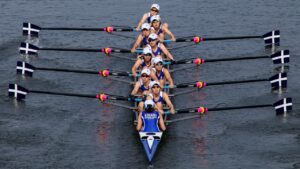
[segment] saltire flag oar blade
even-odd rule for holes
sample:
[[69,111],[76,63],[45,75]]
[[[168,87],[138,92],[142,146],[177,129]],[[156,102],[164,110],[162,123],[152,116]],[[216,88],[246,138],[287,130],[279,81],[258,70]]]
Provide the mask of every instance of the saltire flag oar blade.
[[26,43],[22,42],[19,48],[19,50],[20,54],[31,55],[37,55],[38,53],[39,47],[36,46],[29,43]]
[[265,46],[277,45],[278,47],[280,44],[280,30],[274,30],[272,31],[267,33],[263,35],[264,43],[265,41]]
[[287,73],[280,73],[278,74],[277,74],[271,77],[270,78],[269,80],[271,84],[272,90],[276,90],[283,89],[287,88]]
[[28,90],[25,88],[16,84],[9,84],[8,95],[8,96],[13,97],[14,97],[18,100],[20,100],[25,99],[27,94],[28,94],[29,90]]
[[290,55],[289,52],[290,54],[289,50],[283,50],[279,51],[271,55],[272,60],[274,64],[280,64],[289,63],[290,59]]
[[119,27],[109,26],[101,28],[84,28],[66,27],[40,27],[34,24],[30,23],[23,23],[23,35],[29,35],[34,37],[38,37],[39,35],[40,30],[54,30],[71,31],[94,31],[111,33],[114,32],[135,32],[136,30],[135,28],[125,27]]
[[[280,44],[280,31],[278,30],[273,30],[263,35],[253,36],[241,36],[223,37],[219,37],[207,38],[199,36],[196,36],[192,38],[177,38],[175,42],[193,42],[196,44],[198,44],[202,42],[203,41],[215,41],[226,40],[243,39],[250,39],[263,38],[264,40],[265,46],[277,45],[278,47]],[[172,40],[164,40],[165,43],[169,43],[173,42]]]
[[[276,112],[276,115],[282,115],[291,111],[292,111],[292,98],[284,98],[278,101],[273,104],[265,104],[249,105],[241,106],[223,107],[209,108],[205,107],[187,108],[182,109],[178,109],[175,111],[177,114],[188,113],[199,113],[202,115],[206,114],[207,112],[220,111],[232,110],[245,109],[261,108],[268,107],[274,107]],[[171,114],[168,111],[164,113],[167,114]]]
[[276,115],[282,115],[287,113],[288,112],[292,111],[292,98],[285,98],[283,99],[278,101],[273,104],[274,109],[275,107]]
[[139,132],[140,139],[142,143],[147,156],[149,162],[151,163],[156,152],[158,146],[161,140],[163,133],[161,132]]
[[38,26],[30,23],[23,23],[23,30],[22,28],[23,32],[22,30],[23,35],[29,35],[33,37],[38,37],[39,33],[41,29],[42,28]]
[[25,62],[17,61],[17,63],[16,70],[17,74],[21,74],[23,75],[32,77],[33,76],[33,72],[34,72],[36,68],[32,65]]

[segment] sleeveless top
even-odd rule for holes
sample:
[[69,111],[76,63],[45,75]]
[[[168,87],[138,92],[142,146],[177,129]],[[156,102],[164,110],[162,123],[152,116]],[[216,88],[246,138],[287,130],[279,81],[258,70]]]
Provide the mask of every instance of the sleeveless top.
[[161,45],[161,43],[158,43],[158,45],[156,51],[151,50],[153,51],[152,52],[154,55],[155,56],[161,55],[163,53],[160,47]]
[[151,113],[143,111],[141,116],[142,116],[143,123],[144,125],[143,132],[160,132],[160,130],[158,124],[160,117],[158,112],[156,111],[151,112]]
[[144,46],[148,45],[148,38],[144,36],[143,37],[142,42],[142,46]]
[[154,68],[151,69],[154,71],[156,76],[158,80],[164,79],[165,75],[164,73],[164,69],[163,67],[161,71],[158,75],[156,72],[156,69]]
[[144,87],[146,86],[144,85],[142,80],[139,81],[141,85],[140,88],[140,89],[142,92],[147,91],[149,90],[149,86],[148,88]]
[[152,67],[152,63],[151,65],[152,61],[150,61],[150,65],[148,66],[144,60],[143,58],[142,60],[142,65],[141,63],[142,70],[144,67],[151,68]]
[[[156,34],[159,36],[162,32],[163,34],[162,26],[160,24],[160,27]],[[154,30],[156,33],[156,30],[152,27],[151,26],[151,30]]]
[[163,93],[161,90],[159,94],[159,99],[158,100],[154,100],[154,97],[152,93],[151,93],[147,96],[150,96],[155,104],[160,102],[163,103],[165,102],[163,97]]
[[151,17],[152,17],[149,11],[147,14],[148,15],[147,19],[147,23],[149,23],[150,25],[151,21]]

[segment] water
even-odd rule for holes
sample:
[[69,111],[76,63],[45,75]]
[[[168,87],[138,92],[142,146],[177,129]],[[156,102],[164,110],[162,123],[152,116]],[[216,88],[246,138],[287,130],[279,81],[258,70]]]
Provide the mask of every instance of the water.
[[[101,104],[94,99],[29,94],[25,102],[17,102],[7,97],[8,83],[18,83],[30,89],[92,94],[99,92],[107,92],[126,96],[131,87],[125,84],[90,75],[36,71],[33,78],[17,76],[15,70],[16,60],[25,60],[36,66],[96,70],[106,68],[122,70],[128,70],[132,62],[110,58],[98,53],[86,53],[41,51],[38,57],[21,57],[17,50],[20,42],[26,40],[21,34],[22,22],[31,22],[41,26],[92,27],[103,27],[109,25],[135,25],[143,14],[150,6],[153,1],[97,1],[93,0],[79,1],[65,1],[51,0],[41,1],[27,0],[6,1],[2,0],[0,14],[0,55],[1,69],[0,80],[0,168],[145,168],[149,165],[133,126],[131,112],[125,109]],[[212,112],[202,118],[183,121],[169,125],[167,135],[155,157],[154,168],[276,168],[299,168],[300,163],[299,132],[299,77],[299,55],[300,51],[298,47],[300,6],[299,1],[286,0],[246,1],[231,0],[225,1],[184,1],[176,0],[174,1],[157,1],[161,6],[161,15],[176,36],[202,35],[209,37],[240,35],[259,35],[274,29],[281,29],[281,49],[289,49],[291,53],[288,88],[287,93],[279,95],[271,92],[268,82],[261,82],[248,84],[211,87],[199,92],[180,96],[175,99],[176,108],[180,108],[204,105],[208,107],[271,103],[285,96],[294,97],[294,113],[285,117],[276,117],[273,108]],[[273,74],[274,67],[269,59],[216,63],[208,63],[199,69],[191,69],[176,72],[175,79],[177,83],[202,79],[208,82],[257,78],[267,78]],[[102,32],[79,32],[41,31],[39,40],[31,41],[42,47],[73,47],[100,48],[110,46],[128,48],[134,39],[108,35]],[[220,58],[230,56],[241,56],[271,54],[264,49],[262,40],[253,40],[210,42],[172,52],[177,59],[200,56],[204,58]],[[124,35],[135,37],[135,33],[124,33]]]

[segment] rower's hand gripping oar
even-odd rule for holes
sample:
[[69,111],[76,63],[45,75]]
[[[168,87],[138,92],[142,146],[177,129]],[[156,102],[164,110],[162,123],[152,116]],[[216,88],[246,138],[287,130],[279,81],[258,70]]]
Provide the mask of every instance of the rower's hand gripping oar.
[[204,59],[199,57],[197,58],[184,59],[176,61],[166,61],[165,60],[164,65],[168,65],[185,64],[191,64],[200,65],[206,63],[220,62],[227,61],[246,60],[256,59],[271,58],[274,64],[280,64],[289,63],[290,53],[289,55],[289,50],[282,50],[270,55],[253,56],[241,57],[232,57],[228,58],[212,59]]
[[127,27],[109,26],[101,28],[84,28],[66,27],[41,27],[31,23],[25,22],[23,25],[22,31],[23,35],[29,35],[33,37],[38,37],[39,35],[40,30],[54,30],[73,31],[90,31],[105,32],[109,33],[116,32],[136,32],[136,29]]
[[243,39],[252,39],[263,38],[265,43],[265,46],[275,45],[279,46],[280,44],[280,31],[278,30],[273,30],[263,35],[251,36],[237,36],[225,37],[221,37],[207,38],[199,36],[196,36],[192,38],[179,38],[175,40],[177,41],[167,40],[162,41],[166,43],[177,42],[194,42],[195,44],[199,44],[200,42],[207,41],[215,41],[226,40]]
[[[41,48],[36,46],[29,43],[22,42],[19,48],[19,50],[20,54],[31,55],[38,55],[38,51],[40,50],[55,51],[66,51],[83,52],[99,52],[104,53],[107,55],[111,54],[112,53],[132,53],[132,51],[128,49],[119,49],[107,47],[107,48],[96,49],[78,48]],[[142,50],[135,50],[134,53],[142,53]]]
[[[282,115],[287,113],[291,111],[292,109],[292,98],[284,98],[278,101],[273,104],[262,104],[252,105],[240,106],[224,107],[214,108],[198,107],[194,108],[178,109],[174,112],[176,112],[176,114],[189,113],[199,113],[202,115],[206,114],[207,112],[218,111],[230,110],[245,109],[257,108],[270,107],[274,106],[276,113],[276,115]],[[170,114],[170,112],[166,111],[165,114]]]

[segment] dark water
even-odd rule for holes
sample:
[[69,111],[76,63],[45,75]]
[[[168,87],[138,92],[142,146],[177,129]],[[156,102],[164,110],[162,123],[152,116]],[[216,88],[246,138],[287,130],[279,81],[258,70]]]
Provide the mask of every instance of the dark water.
[[[123,95],[127,95],[130,88],[127,84],[100,78],[95,75],[87,75],[36,71],[33,78],[24,78],[15,74],[16,60],[25,60],[37,66],[97,70],[104,68],[127,70],[132,64],[131,62],[108,57],[98,53],[53,52],[42,51],[38,57],[21,57],[17,50],[20,42],[26,40],[21,34],[22,22],[27,21],[43,26],[103,27],[107,25],[135,25],[153,1],[100,1],[92,0],[80,1],[76,0],[70,1],[48,0],[43,1],[27,0],[17,0],[13,1],[1,0],[0,39],[0,115],[0,168],[147,168],[147,161],[132,124],[131,112],[125,109],[104,105],[92,99],[30,94],[24,102],[17,102],[7,97],[8,82],[16,82],[31,89],[81,93],[89,93],[106,92]],[[198,34],[212,37],[238,35],[259,35],[274,29],[281,29],[281,49],[291,49],[291,58],[288,91],[282,95],[271,93],[268,82],[263,82],[239,85],[231,85],[207,88],[200,92],[180,96],[175,99],[176,108],[204,105],[208,107],[271,103],[285,96],[292,96],[294,100],[294,112],[286,117],[276,117],[272,108],[213,112],[202,118],[179,122],[168,126],[169,131],[158,152],[154,164],[154,168],[262,168],[283,169],[300,168],[300,149],[299,88],[299,55],[300,1],[291,0],[241,1],[237,0],[217,1],[201,1],[197,0],[185,1],[177,0],[173,1],[158,1],[161,6],[161,14],[164,20],[169,23],[171,29],[177,37]],[[211,81],[219,81],[255,78],[266,78],[273,74],[275,66],[267,59],[259,60],[204,64],[200,69],[192,69],[176,72],[174,77],[177,83],[196,80]],[[134,39],[109,35],[97,32],[80,32],[42,31],[39,40],[31,41],[43,47],[79,47],[100,48],[110,46],[128,48]],[[177,59],[199,56],[206,58],[219,58],[227,56],[238,56],[271,54],[264,49],[262,40],[254,40],[210,42],[174,51],[174,55]],[[135,37],[135,33],[125,33],[124,35]]]

